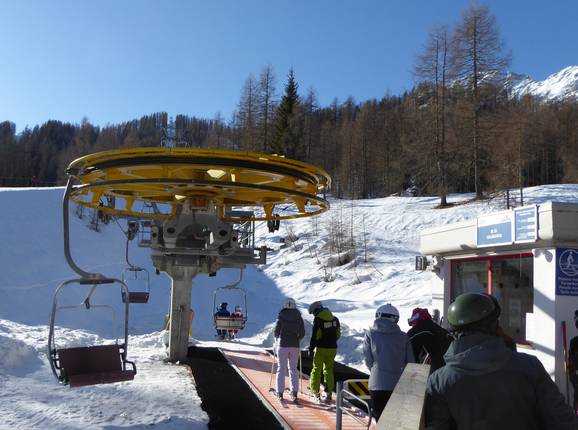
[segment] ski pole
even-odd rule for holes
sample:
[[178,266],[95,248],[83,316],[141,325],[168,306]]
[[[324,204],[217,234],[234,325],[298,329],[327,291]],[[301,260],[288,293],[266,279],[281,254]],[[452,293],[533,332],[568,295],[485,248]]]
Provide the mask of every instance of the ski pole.
[[303,381],[302,362],[302,357],[301,342],[300,340],[299,347],[299,389],[302,394],[303,392]]
[[274,358],[272,363],[270,376],[269,391],[269,392],[273,391],[272,384],[275,364],[277,360],[276,349],[276,345],[277,339],[275,339],[273,346],[273,354]]

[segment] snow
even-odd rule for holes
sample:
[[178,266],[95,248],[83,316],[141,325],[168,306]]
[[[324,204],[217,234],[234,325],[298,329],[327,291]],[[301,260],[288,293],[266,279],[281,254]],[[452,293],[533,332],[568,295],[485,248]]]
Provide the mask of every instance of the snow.
[[[547,102],[553,102],[565,100],[578,100],[578,66],[570,66],[552,74],[542,81],[536,81],[527,75],[510,72],[504,73],[496,71],[490,71],[481,76],[481,81],[495,85],[502,86],[508,93],[514,97],[522,97],[526,95],[530,95]],[[454,83],[465,86],[466,80],[458,80]]]
[[[190,371],[185,365],[166,363],[162,329],[169,298],[169,279],[165,275],[155,276],[148,250],[131,244],[130,261],[151,273],[151,299],[147,305],[131,305],[130,313],[128,359],[136,362],[138,372],[134,381],[73,389],[58,384],[52,374],[46,355],[52,293],[60,283],[75,276],[68,267],[63,254],[61,208],[63,188],[23,189],[0,188],[0,205],[2,211],[0,259],[2,266],[0,277],[0,412],[3,428],[84,429],[150,428],[155,429],[206,428],[209,419],[202,409]],[[417,306],[431,306],[430,273],[414,271],[414,256],[418,255],[419,231],[427,227],[460,221],[505,208],[502,200],[479,201],[465,204],[472,195],[450,195],[449,202],[459,203],[447,209],[433,209],[440,201],[434,197],[392,197],[361,201],[331,200],[332,210],[318,217],[281,223],[279,232],[270,235],[264,223],[257,226],[257,244],[271,248],[266,265],[246,268],[240,286],[247,291],[249,323],[237,341],[227,343],[228,348],[270,347],[273,342],[271,330],[284,298],[294,297],[310,332],[312,320],[306,310],[309,303],[321,299],[340,319],[344,330],[338,351],[338,360],[365,371],[361,349],[363,333],[370,326],[376,308],[383,303],[393,303],[401,312],[401,329],[406,329],[411,309]],[[87,229],[87,220],[71,216],[72,255],[81,268],[118,278],[126,265],[124,257],[125,238],[119,227],[126,228],[126,222],[110,223],[97,232]],[[217,346],[212,325],[213,293],[216,288],[232,283],[238,278],[238,270],[221,270],[215,278],[200,274],[193,280],[192,303],[195,312],[192,341],[202,346]],[[103,343],[117,333],[107,312],[89,320],[84,310],[76,309],[57,315],[56,345],[83,345]],[[548,200],[576,201],[578,185],[552,185],[525,189],[525,204],[542,203]],[[330,232],[343,232],[343,241],[355,241],[355,251],[331,252]],[[98,292],[94,300],[120,303],[118,288],[110,287]],[[234,292],[224,292],[214,300],[243,305],[242,297]],[[81,299],[81,292],[71,288],[64,303],[77,304]]]
[[569,66],[556,73],[552,74],[542,81],[534,81],[528,78],[512,83],[512,93],[517,96],[522,96],[527,94],[531,94],[541,99],[548,101],[552,101],[571,98],[578,100],[578,66]]

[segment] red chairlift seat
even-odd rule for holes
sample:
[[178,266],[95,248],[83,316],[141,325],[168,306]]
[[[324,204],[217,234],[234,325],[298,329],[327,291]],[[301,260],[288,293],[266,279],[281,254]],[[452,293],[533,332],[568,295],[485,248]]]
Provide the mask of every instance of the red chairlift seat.
[[[149,299],[150,293],[148,292],[129,292],[128,295],[128,303],[139,304],[147,304]],[[122,295],[122,299],[123,303],[126,303],[127,299],[126,294],[125,295],[123,291]]]
[[[127,297],[128,299],[128,303],[139,304],[147,304],[150,296],[150,278],[147,270],[136,266],[131,266],[125,269],[122,274],[122,281],[129,285],[130,282],[138,281],[142,284],[144,282],[144,291],[129,291],[128,294],[122,289],[122,302],[127,304]],[[132,272],[132,278],[126,275]],[[139,273],[143,273],[145,277],[137,275]]]
[[[67,383],[72,387],[76,387],[133,380],[136,373],[136,367],[134,363],[124,358],[124,346],[120,345],[97,345],[99,346],[80,347],[60,349],[56,351],[58,367],[61,371],[61,377],[62,382]],[[126,363],[131,365],[132,369],[126,369]]]

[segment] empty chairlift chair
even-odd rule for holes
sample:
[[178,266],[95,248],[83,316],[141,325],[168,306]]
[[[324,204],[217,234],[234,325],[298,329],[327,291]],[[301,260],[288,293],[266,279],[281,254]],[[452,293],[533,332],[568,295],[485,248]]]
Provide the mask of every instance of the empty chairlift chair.
[[[58,347],[55,338],[55,323],[58,312],[64,309],[76,309],[89,312],[95,309],[110,309],[112,313],[112,321],[116,320],[113,306],[103,304],[92,304],[90,300],[95,290],[99,287],[106,284],[119,284],[122,290],[128,295],[128,289],[122,281],[113,279],[100,279],[96,280],[76,279],[63,282],[56,290],[54,294],[50,324],[48,345],[50,365],[54,374],[61,383],[76,387],[133,380],[136,373],[136,365],[127,359],[128,327],[128,303],[124,303],[124,343],[119,343],[118,335],[114,344],[76,347]],[[59,305],[59,299],[62,291],[72,284],[87,285],[88,293],[80,305]]]
[[122,280],[127,286],[132,288],[137,284],[141,290],[139,291],[129,291],[126,295],[124,291],[121,292],[123,302],[147,304],[150,296],[150,278],[149,273],[146,269],[133,265],[129,260],[129,242],[135,238],[139,230],[139,223],[136,221],[129,221],[128,224],[125,256],[128,267],[122,271]]

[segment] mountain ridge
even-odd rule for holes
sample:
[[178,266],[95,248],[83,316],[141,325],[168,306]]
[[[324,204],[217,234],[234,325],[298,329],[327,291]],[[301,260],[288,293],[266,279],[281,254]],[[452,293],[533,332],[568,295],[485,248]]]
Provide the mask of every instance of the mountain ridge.
[[481,78],[481,82],[491,83],[503,87],[507,92],[509,96],[517,98],[529,95],[533,96],[543,101],[552,102],[573,99],[578,101],[578,65],[572,65],[564,68],[557,72],[550,75],[543,80],[539,81],[534,80],[528,75],[511,72],[504,73],[498,72],[492,72]]

